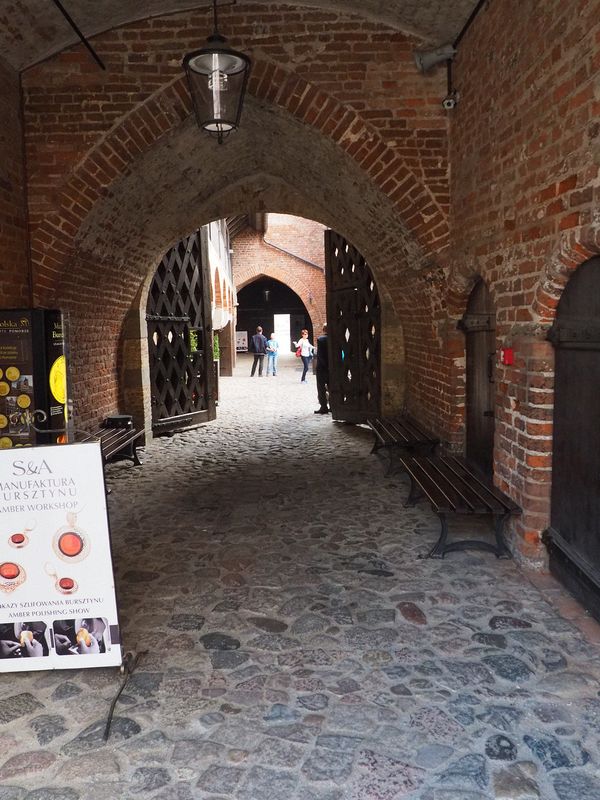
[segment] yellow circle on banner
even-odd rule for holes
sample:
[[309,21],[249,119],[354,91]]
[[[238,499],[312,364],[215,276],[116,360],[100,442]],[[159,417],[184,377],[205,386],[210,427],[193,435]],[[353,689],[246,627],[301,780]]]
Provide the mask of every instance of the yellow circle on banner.
[[12,366],[7,368],[5,373],[7,380],[13,382],[18,380],[20,376],[20,370],[16,367]]
[[8,420],[6,416],[2,414],[0,414],[0,429],[6,427],[8,423]]
[[3,381],[0,381],[0,396],[4,396],[8,395],[10,391],[10,387],[9,384]]
[[0,379],[2,378],[4,374],[2,369],[0,367]]
[[22,394],[17,397],[17,404],[20,408],[24,409],[28,408],[31,404],[31,399],[27,394]]
[[51,393],[57,402],[64,405],[66,402],[66,360],[64,355],[60,355],[54,362],[51,367],[49,374],[49,385]]
[[0,449],[7,449],[12,448],[13,444],[12,440],[8,437],[0,437]]

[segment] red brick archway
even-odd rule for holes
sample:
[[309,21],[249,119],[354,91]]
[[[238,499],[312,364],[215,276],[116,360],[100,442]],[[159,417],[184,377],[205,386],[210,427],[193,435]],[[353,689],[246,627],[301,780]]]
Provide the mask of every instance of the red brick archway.
[[[294,74],[272,64],[257,61],[253,71],[249,90],[259,101],[283,110],[331,141],[353,160],[375,186],[389,198],[407,236],[420,245],[424,259],[443,249],[448,243],[448,226],[446,217],[430,191],[384,141],[374,128],[369,127],[356,112]],[[56,193],[57,210],[41,221],[31,235],[37,297],[48,301],[55,295],[66,265],[75,251],[78,235],[94,205],[109,194],[112,185],[131,170],[134,163],[164,137],[174,132],[191,114],[191,101],[183,77],[179,77],[132,110],[127,117],[98,142]]]

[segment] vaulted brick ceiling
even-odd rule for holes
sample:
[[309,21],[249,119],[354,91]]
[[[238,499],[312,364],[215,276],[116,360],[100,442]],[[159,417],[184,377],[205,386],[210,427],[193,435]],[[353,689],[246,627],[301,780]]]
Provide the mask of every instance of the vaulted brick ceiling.
[[[279,0],[278,5],[304,6],[354,14],[369,20],[382,22],[394,28],[419,35],[426,44],[439,44],[455,40],[478,0],[301,0]],[[77,38],[52,0],[2,0],[0,8],[0,53],[2,58],[17,69],[21,70],[77,42]],[[210,4],[205,0],[121,0],[62,0],[63,4],[85,35],[90,36],[135,20],[198,8],[203,15]],[[237,0],[236,9],[256,9],[257,21],[260,17],[260,6],[269,4],[269,0],[255,0],[252,4]],[[231,5],[225,0],[223,6]]]

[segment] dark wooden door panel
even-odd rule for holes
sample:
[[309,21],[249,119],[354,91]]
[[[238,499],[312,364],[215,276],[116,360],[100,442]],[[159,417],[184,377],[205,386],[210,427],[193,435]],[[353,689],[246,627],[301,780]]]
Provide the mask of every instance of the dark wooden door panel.
[[558,574],[568,581],[570,587],[586,602],[600,593],[600,258],[595,258],[580,266],[567,285],[559,304],[556,318],[548,337],[555,346],[555,386],[550,540],[551,544],[551,566],[556,566]]
[[481,279],[472,290],[466,312],[460,324],[466,335],[466,454],[468,461],[490,477],[493,473],[493,459],[495,419],[495,316],[488,289]]
[[335,419],[356,423],[366,421],[367,417],[379,414],[381,403],[381,372],[380,368],[381,338],[381,315],[379,298],[375,282],[367,263],[360,253],[341,236],[333,231],[325,231],[325,240],[329,358],[329,391],[332,414]]
[[202,263],[200,233],[195,233],[180,242],[165,255],[157,269],[149,291],[146,319],[147,319],[153,425],[153,431],[158,434],[180,429],[215,418],[214,394],[212,390],[213,380],[211,321],[208,266]]

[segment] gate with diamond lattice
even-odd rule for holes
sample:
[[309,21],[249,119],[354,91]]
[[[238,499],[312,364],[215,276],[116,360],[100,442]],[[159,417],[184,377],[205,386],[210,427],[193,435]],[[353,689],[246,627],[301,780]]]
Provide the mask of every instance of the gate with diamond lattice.
[[327,230],[325,236],[329,365],[329,398],[332,414],[335,419],[356,423],[366,421],[367,417],[380,414],[381,398],[381,373],[380,364],[381,342],[381,312],[378,291],[370,269],[363,256],[341,236],[333,231]]
[[210,277],[206,260],[202,258],[201,236],[199,231],[181,241],[166,253],[156,271],[149,291],[146,316],[148,331],[153,433],[160,434],[183,429],[215,418],[211,306],[210,301]]

